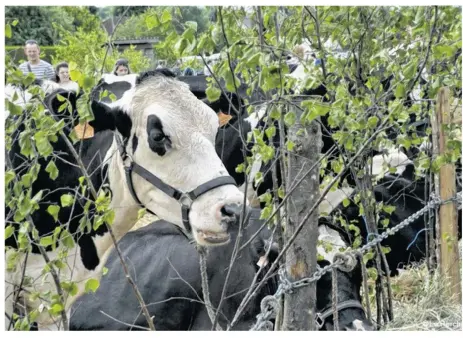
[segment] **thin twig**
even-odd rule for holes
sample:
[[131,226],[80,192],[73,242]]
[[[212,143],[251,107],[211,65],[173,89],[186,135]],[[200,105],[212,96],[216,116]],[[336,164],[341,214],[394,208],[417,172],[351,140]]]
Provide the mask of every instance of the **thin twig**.
[[137,329],[149,331],[149,329],[145,327],[140,326],[132,324],[128,324],[128,323],[122,321],[115,318],[101,310],[100,309],[100,313],[101,313],[111,319],[119,323],[127,326],[131,328],[137,328]]
[[426,53],[425,58],[418,72],[418,73],[411,83],[410,84],[409,83],[407,96],[409,95],[418,80],[419,80],[428,60],[432,44],[432,42],[436,28],[436,26],[438,18],[438,6],[434,6],[434,12],[435,12],[433,25],[431,29],[429,42],[428,44]]
[[105,64],[106,60],[109,50],[111,47],[113,35],[115,34],[116,30],[120,23],[122,19],[128,11],[129,10],[131,6],[128,6],[119,18],[113,30],[108,39],[108,45],[105,54],[104,59],[103,57],[102,67],[100,71],[100,74],[103,74]]

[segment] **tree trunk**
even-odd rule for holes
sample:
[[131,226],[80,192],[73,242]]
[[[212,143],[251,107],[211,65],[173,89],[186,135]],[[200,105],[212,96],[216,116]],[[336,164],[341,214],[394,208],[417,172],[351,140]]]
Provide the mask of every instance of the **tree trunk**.
[[[315,121],[305,126],[300,123],[301,110],[291,105],[287,112],[296,112],[296,123],[289,128],[288,137],[295,145],[293,150],[288,153],[288,169],[287,186],[289,192],[293,183],[305,174],[313,167],[312,173],[308,175],[295,190],[288,201],[288,216],[284,237],[286,241],[291,237],[299,224],[319,197],[319,166],[315,164],[318,159],[321,147],[321,136],[319,124]],[[301,231],[286,254],[286,273],[289,280],[293,282],[312,275],[316,270],[316,266],[318,230],[318,210],[315,210],[304,225]],[[284,314],[282,330],[315,330],[316,282],[310,285],[296,289],[293,293],[284,295]],[[300,100],[294,102],[299,106]]]

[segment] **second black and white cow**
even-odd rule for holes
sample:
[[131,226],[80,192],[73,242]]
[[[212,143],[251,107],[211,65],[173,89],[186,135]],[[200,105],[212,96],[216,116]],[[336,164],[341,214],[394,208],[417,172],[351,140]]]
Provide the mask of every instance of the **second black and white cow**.
[[[194,96],[185,84],[172,78],[169,73],[160,71],[125,93],[121,99],[124,105],[112,107],[95,101],[91,105],[95,119],[88,124],[93,129],[93,135],[74,145],[96,191],[101,191],[105,183],[110,191],[110,207],[114,212],[113,231],[116,239],[121,238],[133,225],[137,219],[138,210],[143,207],[178,226],[190,231],[195,241],[201,246],[222,245],[229,241],[228,226],[233,226],[239,218],[243,196],[227,172],[213,148],[219,124],[215,112]],[[88,219],[83,221],[88,227],[80,228],[82,214],[88,199],[95,199],[88,191],[83,195],[78,195],[71,207],[61,205],[61,196],[79,190],[82,173],[63,139],[50,129],[53,135],[46,135],[53,149],[59,155],[54,159],[60,175],[58,179],[51,179],[46,169],[47,163],[43,157],[38,158],[39,169],[31,187],[31,197],[42,191],[44,197],[31,217],[39,236],[46,236],[61,224],[69,224],[68,230],[76,244],[70,251],[66,267],[60,270],[60,281],[76,281],[78,289],[77,294],[67,298],[66,309],[82,294],[88,278],[99,278],[104,265],[105,253],[113,244],[107,228],[103,223],[96,231],[92,227],[97,211],[91,206]],[[21,115],[9,116],[7,124],[19,122],[19,127],[12,136],[14,142],[8,155],[16,174],[23,174],[29,167],[28,158],[21,153],[21,144],[30,131],[20,122]],[[13,311],[13,287],[20,284],[21,268],[6,274],[6,323],[7,327]],[[34,245],[33,252],[27,259],[26,274],[35,280],[41,276],[44,262]],[[14,201],[6,208],[7,224],[13,224],[17,232],[19,226],[18,215]],[[49,273],[37,290],[43,292],[54,289],[52,278]],[[52,322],[48,311],[43,311],[37,320],[42,327]],[[57,259],[59,248],[45,247],[51,260]],[[60,206],[56,221],[47,210],[50,205]],[[18,246],[14,233],[4,244],[13,248]],[[55,93],[45,100],[53,108],[53,100],[58,100]],[[28,304],[38,309],[43,302],[38,299]],[[51,111],[51,116],[58,119],[57,112]]]
[[[424,207],[426,202],[425,180],[414,177],[413,165],[407,164],[405,170],[400,173],[387,173],[374,184],[373,191],[377,206],[381,205],[394,207],[392,211],[376,210],[378,217],[377,227],[380,233],[399,224]],[[382,241],[382,245],[391,249],[385,256],[392,276],[398,274],[398,269],[404,267],[413,262],[421,262],[426,256],[426,231],[435,230],[433,219],[426,221],[426,216],[422,215],[398,232]],[[358,227],[363,244],[372,239],[364,217],[360,214],[360,209],[353,200],[353,195],[356,191],[351,188],[344,188],[338,196],[332,201],[337,200],[331,205],[332,215],[342,218],[343,222],[333,220],[335,229],[342,229],[342,223]],[[348,243],[352,243],[354,239],[354,232],[347,231],[344,235],[344,240]],[[461,212],[458,217],[459,227],[459,238],[461,238]],[[349,199],[349,205],[345,206],[340,204],[345,199]]]

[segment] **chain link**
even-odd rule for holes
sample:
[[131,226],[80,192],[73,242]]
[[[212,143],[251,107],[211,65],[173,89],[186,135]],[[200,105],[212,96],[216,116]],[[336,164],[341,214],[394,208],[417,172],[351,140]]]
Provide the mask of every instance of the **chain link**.
[[[256,316],[257,320],[255,325],[251,329],[251,331],[260,330],[272,330],[274,325],[268,320],[275,318],[276,314],[278,301],[282,294],[288,293],[292,293],[294,289],[306,286],[319,280],[326,273],[336,268],[347,269],[351,269],[352,259],[352,255],[364,254],[370,249],[374,247],[385,239],[401,230],[415,221],[429,210],[441,205],[453,202],[457,203],[457,208],[462,209],[462,193],[458,192],[455,196],[444,201],[434,194],[431,194],[431,200],[420,210],[410,216],[405,220],[398,224],[393,228],[389,228],[359,249],[355,250],[348,250],[342,253],[338,253],[333,263],[322,268],[317,266],[317,271],[310,277],[305,278],[292,282],[287,279],[284,268],[280,268],[278,272],[279,276],[279,285],[275,294],[264,297],[261,303],[261,313]],[[354,255],[354,263],[356,261]]]

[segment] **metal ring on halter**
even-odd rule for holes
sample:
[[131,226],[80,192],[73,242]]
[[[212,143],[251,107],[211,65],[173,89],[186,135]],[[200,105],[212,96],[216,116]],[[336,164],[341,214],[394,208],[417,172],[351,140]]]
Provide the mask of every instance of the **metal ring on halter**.
[[187,193],[183,193],[180,198],[179,201],[179,203],[183,206],[188,207],[186,208],[191,208],[191,206],[193,202],[192,198]]

